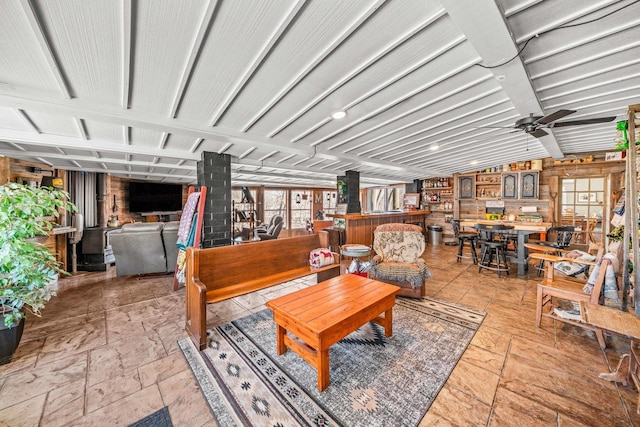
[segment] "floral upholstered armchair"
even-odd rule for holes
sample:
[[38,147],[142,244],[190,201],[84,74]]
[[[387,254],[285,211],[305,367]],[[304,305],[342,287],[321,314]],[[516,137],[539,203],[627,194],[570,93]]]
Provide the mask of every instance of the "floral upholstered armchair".
[[375,279],[401,287],[399,295],[420,298],[424,295],[424,281],[432,275],[421,256],[425,248],[425,240],[421,227],[415,225],[398,223],[390,223],[378,226],[375,230],[373,248],[376,253],[372,261],[371,271]]

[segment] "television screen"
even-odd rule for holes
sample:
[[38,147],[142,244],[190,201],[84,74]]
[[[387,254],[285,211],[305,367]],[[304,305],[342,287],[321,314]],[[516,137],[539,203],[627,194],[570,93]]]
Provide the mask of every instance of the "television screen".
[[129,184],[129,212],[170,212],[182,210],[182,185],[178,184],[170,184],[150,182],[141,182],[131,181]]

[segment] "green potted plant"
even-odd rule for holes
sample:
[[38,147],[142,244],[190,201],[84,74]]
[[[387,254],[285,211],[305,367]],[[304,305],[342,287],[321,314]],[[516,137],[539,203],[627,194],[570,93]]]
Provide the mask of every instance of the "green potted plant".
[[61,210],[76,211],[76,207],[70,202],[68,193],[52,188],[37,188],[15,183],[8,183],[0,187],[0,364],[9,363],[19,343],[24,325],[24,318],[26,310],[39,317],[44,304],[55,294],[48,285],[59,273],[65,273],[60,267],[61,263],[57,261],[55,254],[35,239],[39,236],[47,236]]

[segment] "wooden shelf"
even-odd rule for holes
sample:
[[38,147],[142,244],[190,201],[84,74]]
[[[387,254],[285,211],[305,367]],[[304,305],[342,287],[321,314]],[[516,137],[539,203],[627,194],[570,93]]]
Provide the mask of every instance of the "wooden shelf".
[[[257,221],[256,222],[255,202],[238,202],[232,201],[232,227],[233,233],[242,233],[244,228],[248,228],[249,240],[252,237]],[[243,215],[247,219],[242,219],[239,215]],[[237,225],[241,227],[238,230]]]
[[440,190],[438,191],[445,190],[453,190],[453,187],[423,187],[424,190]]

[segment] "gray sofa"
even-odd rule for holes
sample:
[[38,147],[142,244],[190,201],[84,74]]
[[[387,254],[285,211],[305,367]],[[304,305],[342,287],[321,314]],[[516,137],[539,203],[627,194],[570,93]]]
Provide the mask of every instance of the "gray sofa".
[[179,221],[164,223],[133,223],[123,225],[120,229],[109,232],[109,241],[112,247],[116,262],[116,272],[117,276],[172,272],[176,269],[177,249],[176,244]]

